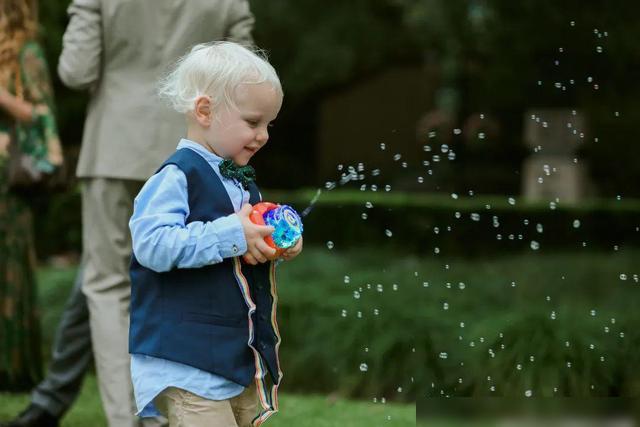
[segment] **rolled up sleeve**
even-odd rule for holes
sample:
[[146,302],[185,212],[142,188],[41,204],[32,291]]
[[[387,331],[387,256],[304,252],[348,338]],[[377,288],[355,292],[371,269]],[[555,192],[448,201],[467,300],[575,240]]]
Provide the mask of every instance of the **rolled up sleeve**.
[[99,81],[101,73],[103,44],[102,24],[100,0],[73,0],[68,9],[69,23],[63,36],[63,46],[58,65],[58,74],[63,83],[67,86],[74,89],[83,89],[92,87]]
[[196,221],[186,223],[189,213],[186,175],[176,166],[170,164],[150,179],[144,186],[134,201],[134,212],[129,224],[132,237],[133,251],[139,264],[158,272],[164,272],[176,268],[196,268],[221,262],[223,259],[243,255],[247,249],[243,228],[237,213],[206,222]]

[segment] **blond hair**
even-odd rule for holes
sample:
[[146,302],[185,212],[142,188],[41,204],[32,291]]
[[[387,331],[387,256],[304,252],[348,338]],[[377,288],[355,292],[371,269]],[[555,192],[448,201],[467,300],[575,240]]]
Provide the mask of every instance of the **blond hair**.
[[211,97],[214,106],[236,107],[235,100],[235,89],[242,84],[258,84],[266,82],[270,83],[278,93],[282,96],[282,87],[276,71],[268,61],[264,52],[256,49],[250,49],[239,44],[226,41],[215,42],[195,45],[189,53],[180,58],[169,73],[160,82],[158,93],[161,97],[167,99],[173,108],[180,113],[185,113],[193,110],[197,97],[205,95]]
[[19,69],[19,55],[23,45],[28,41],[35,39],[38,30],[37,17],[37,3],[33,0],[2,0],[0,3],[0,85],[7,87],[8,81],[12,74]]

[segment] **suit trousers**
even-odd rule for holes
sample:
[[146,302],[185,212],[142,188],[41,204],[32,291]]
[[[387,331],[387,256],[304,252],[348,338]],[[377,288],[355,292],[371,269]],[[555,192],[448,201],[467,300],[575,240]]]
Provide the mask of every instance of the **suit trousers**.
[[82,198],[83,246],[85,265],[83,289],[88,305],[92,342],[100,392],[104,410],[110,427],[136,427],[141,421],[135,416],[136,410],[130,373],[130,359],[128,348],[129,311],[131,287],[129,269],[132,249],[128,222],[132,214],[134,199],[143,184],[142,181],[100,178],[82,179]]

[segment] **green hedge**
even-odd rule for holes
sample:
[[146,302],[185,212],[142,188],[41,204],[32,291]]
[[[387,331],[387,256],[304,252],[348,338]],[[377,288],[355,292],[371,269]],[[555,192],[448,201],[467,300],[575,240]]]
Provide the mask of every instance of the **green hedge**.
[[[637,369],[640,332],[636,326],[640,318],[633,306],[639,291],[637,269],[638,250],[622,250],[617,253],[537,253],[472,261],[449,257],[441,259],[431,256],[403,256],[393,251],[372,250],[330,251],[325,248],[308,248],[300,259],[282,266],[279,276],[280,306],[280,328],[283,336],[282,355],[286,387],[301,390],[334,391],[365,398],[411,400],[419,396],[523,396],[530,389],[534,396],[634,396],[640,385]],[[620,273],[628,273],[627,281],[619,279]],[[359,369],[362,363],[368,364],[365,373]]]
[[[309,215],[305,219],[305,241],[311,244],[324,245],[331,240],[338,249],[378,246],[398,250],[404,253],[433,253],[437,246],[441,254],[454,255],[478,255],[531,250],[531,240],[539,243],[541,253],[551,249],[607,249],[640,244],[640,199],[593,199],[577,205],[558,204],[556,209],[550,209],[549,204],[515,201],[515,205],[510,204],[507,197],[479,195],[472,197],[462,195],[457,199],[441,194],[335,190],[323,192]],[[32,201],[37,214],[36,227],[38,252],[41,257],[68,251],[81,251],[81,208],[79,186],[75,187],[66,193],[43,196]],[[316,189],[291,192],[264,190],[264,200],[290,204],[302,213],[316,194]],[[493,216],[498,217],[499,227],[494,227]],[[472,214],[479,214],[479,221],[471,220]],[[537,224],[542,224],[543,232],[537,232]],[[391,229],[392,236],[388,237],[384,232]],[[576,220],[580,221],[579,228],[573,227]],[[362,219],[362,213],[367,213],[367,220]],[[365,207],[367,202],[372,203],[372,208]],[[502,240],[497,240],[497,234],[502,234]],[[435,234],[434,227],[440,230]]]
[[[278,270],[279,326],[282,338],[281,363],[284,376],[282,389],[288,391],[332,393],[378,401],[412,401],[418,397],[448,396],[524,396],[528,389],[536,396],[634,396],[640,389],[640,378],[636,367],[640,361],[637,349],[640,344],[639,315],[635,307],[640,287],[637,282],[639,250],[623,249],[616,253],[559,252],[551,254],[534,253],[490,259],[437,258],[433,256],[401,255],[394,251],[377,249],[341,251],[307,247],[298,259],[281,265]],[[47,270],[40,277],[46,355],[73,276],[73,270]],[[620,273],[628,274],[627,280],[620,280]]]
[[[315,243],[324,243],[330,240],[338,247],[388,246],[406,253],[433,253],[436,247],[445,255],[476,255],[524,250],[530,250],[532,241],[538,242],[541,253],[552,248],[579,249],[609,249],[619,246],[640,244],[640,200],[594,199],[575,205],[556,204],[553,210],[548,203],[525,203],[517,199],[511,205],[508,196],[459,196],[456,200],[449,195],[437,194],[334,190],[322,194],[310,214],[305,219],[305,240]],[[316,193],[312,191],[290,192],[265,191],[265,199],[291,204],[300,211],[305,209]],[[388,229],[392,232],[391,238],[384,232]],[[494,227],[494,217],[497,218],[498,227]],[[537,230],[539,223],[542,227],[542,234]],[[368,201],[372,204],[372,208],[365,207]],[[362,219],[362,213],[367,213],[367,219]]]

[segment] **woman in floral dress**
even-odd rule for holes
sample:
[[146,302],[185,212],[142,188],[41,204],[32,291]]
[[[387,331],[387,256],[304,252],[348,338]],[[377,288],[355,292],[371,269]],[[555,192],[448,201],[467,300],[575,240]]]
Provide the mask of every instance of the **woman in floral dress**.
[[47,65],[40,47],[35,40],[37,25],[34,0],[1,0],[0,5],[0,389],[23,390],[31,388],[41,378],[42,362],[40,348],[40,338],[35,279],[35,259],[32,214],[24,198],[11,191],[8,176],[9,155],[12,146],[32,156],[36,168],[43,172],[49,172],[63,162],[53,114],[52,91]]

